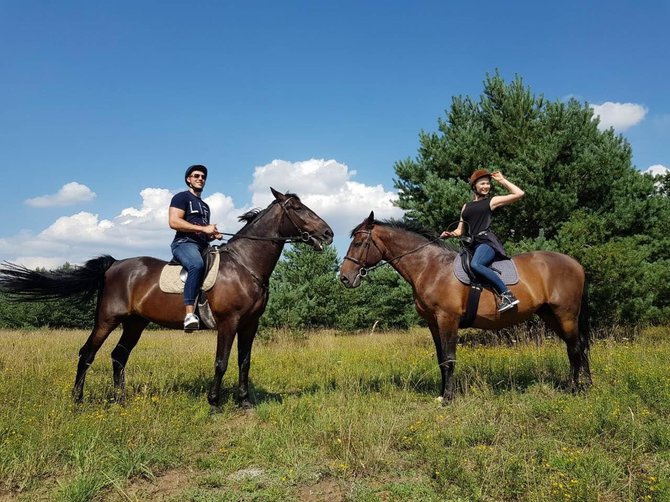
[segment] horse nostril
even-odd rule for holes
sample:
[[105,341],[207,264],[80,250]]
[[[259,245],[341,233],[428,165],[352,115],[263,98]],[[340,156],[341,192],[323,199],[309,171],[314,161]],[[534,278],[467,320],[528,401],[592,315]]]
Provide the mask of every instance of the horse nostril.
[[327,229],[324,233],[326,237],[332,238],[334,235],[333,231],[331,229]]
[[340,277],[340,281],[344,284],[346,285],[350,282],[349,281],[345,276],[341,275]]

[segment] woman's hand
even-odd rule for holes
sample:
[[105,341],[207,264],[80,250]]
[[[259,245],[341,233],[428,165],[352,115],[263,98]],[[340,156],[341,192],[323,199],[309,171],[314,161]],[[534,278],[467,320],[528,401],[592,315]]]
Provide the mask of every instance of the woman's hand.
[[449,231],[445,230],[440,234],[440,238],[444,238],[455,237],[458,235],[453,231]]
[[505,179],[503,175],[500,171],[496,171],[492,173],[491,174],[491,178],[497,182],[501,182]]

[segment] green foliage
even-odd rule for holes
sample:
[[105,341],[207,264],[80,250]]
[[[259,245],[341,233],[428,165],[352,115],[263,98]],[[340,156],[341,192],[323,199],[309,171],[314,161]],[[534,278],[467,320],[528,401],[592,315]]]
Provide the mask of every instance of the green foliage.
[[265,313],[261,319],[262,327],[300,329],[317,327],[347,329],[370,329],[375,325],[380,329],[405,328],[418,323],[418,317],[414,311],[411,287],[390,267],[381,267],[373,271],[358,289],[348,290],[340,284],[337,275],[340,265],[334,248],[327,246],[322,253],[316,253],[308,246],[299,244],[287,248],[273,273],[270,283],[270,299]]
[[511,253],[544,248],[570,254],[585,266],[592,294],[594,320],[602,324],[661,322],[670,320],[668,288],[670,241],[666,231],[670,224],[669,176],[652,177],[638,172],[632,164],[630,144],[613,130],[599,131],[591,108],[574,100],[553,102],[532,93],[519,76],[507,84],[498,72],[485,78],[483,93],[477,102],[469,97],[455,97],[445,119],[439,119],[437,133],[420,132],[418,157],[395,163],[399,193],[398,205],[407,211],[407,216],[439,230],[458,220],[463,204],[472,197],[466,179],[476,169],[482,167],[501,171],[526,192],[526,196],[514,205],[495,212],[494,229]]
[[359,287],[353,290],[344,291],[345,308],[338,317],[338,328],[347,330],[364,329],[371,329],[376,326],[381,329],[405,329],[418,324],[421,320],[415,310],[411,287],[391,266],[383,266],[371,272]]
[[287,248],[272,275],[270,282],[270,299],[262,320],[263,326],[289,328],[322,327],[334,327],[341,304],[341,287],[337,282],[336,274],[339,267],[335,249],[329,245],[320,253],[314,252],[312,248],[304,244],[297,244]]

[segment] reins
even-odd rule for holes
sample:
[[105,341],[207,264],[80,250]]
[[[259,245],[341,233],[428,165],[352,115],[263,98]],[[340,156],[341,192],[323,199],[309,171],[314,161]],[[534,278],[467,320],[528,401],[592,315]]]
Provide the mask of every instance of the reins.
[[[275,237],[266,237],[247,235],[241,235],[230,233],[220,232],[222,235],[247,239],[251,240],[268,241],[288,243],[300,242],[307,243],[312,239],[312,235],[306,231],[301,231],[300,235],[284,237],[277,236]],[[292,217],[285,205],[294,197],[290,196],[283,203],[279,204],[286,215],[297,231],[301,230]]]
[[[368,273],[382,266],[395,262],[408,255],[416,252],[438,241],[441,238],[438,236],[419,246],[388,260],[382,260],[374,266],[369,267],[363,262],[348,255],[344,256],[344,260],[348,260],[354,263],[360,267],[357,275],[362,278],[366,277]],[[366,251],[364,260],[366,263],[370,247],[370,244],[374,245],[383,257],[383,253],[379,248],[372,238],[372,230],[360,230],[354,233],[366,233],[368,237],[366,241]]]

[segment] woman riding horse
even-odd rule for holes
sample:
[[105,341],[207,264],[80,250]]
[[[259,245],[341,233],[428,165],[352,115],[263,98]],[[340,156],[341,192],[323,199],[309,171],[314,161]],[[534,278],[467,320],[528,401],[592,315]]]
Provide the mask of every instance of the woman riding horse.
[[[520,302],[507,287],[499,276],[490,266],[496,258],[501,259],[508,258],[500,241],[490,228],[493,211],[500,207],[513,203],[524,196],[524,191],[505,178],[500,171],[490,173],[484,169],[475,170],[469,179],[470,186],[474,192],[473,200],[464,205],[461,212],[461,217],[458,227],[453,231],[445,230],[439,237],[459,237],[463,235],[465,225],[472,242],[470,249],[472,256],[470,264],[473,271],[493,287],[500,298],[499,312],[503,312],[514,307]],[[509,190],[509,195],[489,197],[491,189],[491,178]]]
[[[415,223],[394,220],[376,221],[372,212],[368,217],[351,232],[352,241],[343,260],[340,270],[340,281],[348,288],[357,288],[368,272],[385,262],[391,266],[411,285],[417,312],[426,322],[433,338],[442,379],[440,397],[448,401],[453,398],[454,390],[453,375],[455,366],[459,324],[466,311],[470,289],[455,276],[454,267],[459,253],[436,241],[440,238],[428,229],[418,228]],[[580,388],[579,375],[583,371],[587,385],[591,382],[589,363],[589,319],[584,269],[575,259],[563,254],[545,251],[516,254],[513,259],[518,272],[519,282],[513,286],[515,294],[522,300],[517,307],[500,314],[492,291],[483,291],[471,326],[478,329],[499,329],[525,321],[537,314],[565,342],[571,369],[570,387],[574,392]]]

